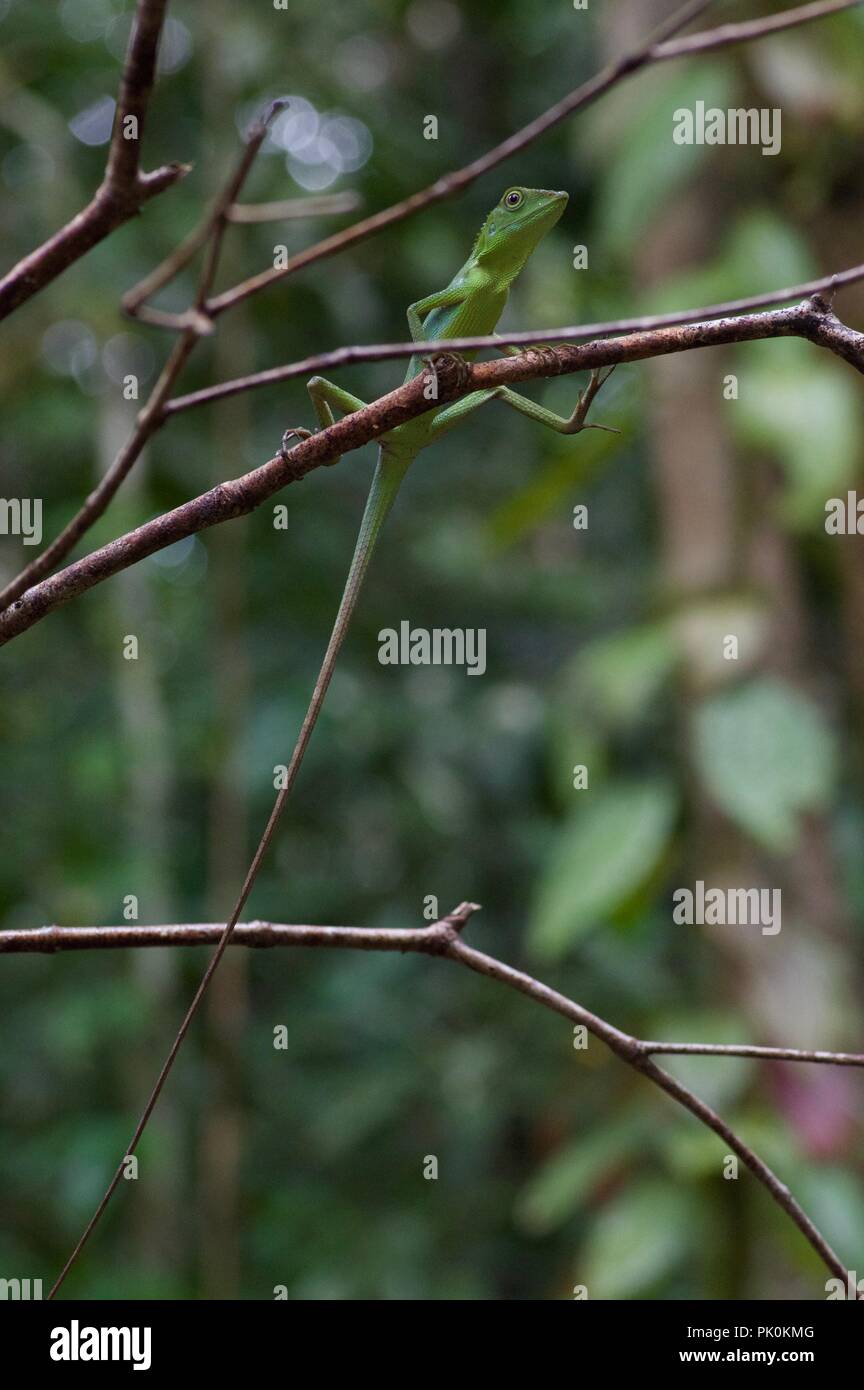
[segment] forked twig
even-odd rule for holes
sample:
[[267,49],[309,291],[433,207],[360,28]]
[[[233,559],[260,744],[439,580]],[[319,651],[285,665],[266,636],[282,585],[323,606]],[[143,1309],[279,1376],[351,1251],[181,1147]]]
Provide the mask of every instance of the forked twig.
[[126,56],[104,178],[96,193],[84,209],[36,250],[27,255],[0,280],[0,319],[5,318],[136,213],[143,204],[182,178],[192,166],[173,162],[144,174],[140,169],[140,150],[144,124],[155,76],[157,55],[168,0],[138,0]]
[[[802,1233],[829,1270],[851,1288],[849,1270],[777,1175],[717,1112],[680,1081],[657,1066],[651,1058],[656,1054],[694,1054],[770,1058],[798,1063],[813,1062],[864,1067],[864,1054],[811,1052],[795,1049],[657,1042],[635,1038],[539,980],[465,944],[461,934],[478,905],[466,902],[437,922],[418,929],[377,929],[327,926],[291,926],[257,922],[235,925],[233,944],[259,948],[294,947],[418,953],[444,957],[519,991],[535,1002],[581,1026],[605,1044],[617,1057],[657,1086],[721,1138],[738,1157]],[[152,927],[132,925],[102,928],[48,928],[0,933],[0,951],[45,951],[202,945],[222,938],[225,930],[219,923]],[[122,1163],[101,1203],[48,1296],[53,1298],[115,1190],[123,1171]],[[140,1137],[140,1125],[126,1154],[132,1154]]]

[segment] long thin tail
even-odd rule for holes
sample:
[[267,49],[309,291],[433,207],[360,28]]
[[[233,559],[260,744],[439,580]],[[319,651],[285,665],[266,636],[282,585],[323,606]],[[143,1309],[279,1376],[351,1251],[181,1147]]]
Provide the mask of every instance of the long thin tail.
[[134,1153],[201,1002],[229,943],[290,794],[324,701],[341,647],[348,629],[380,530],[392,506],[411,458],[381,452],[362,519],[353,557],[333,628],[308,708],[289,763],[284,786],[280,789],[230,917],[187,1011],[141,1115],[129,1145],[101,1201],[49,1293],[49,1300],[55,1296],[99,1221],[125,1171],[127,1158]]
[[[284,793],[289,792],[301,763],[324,701],[339,651],[345,638],[380,530],[392,506],[411,459],[388,456],[382,453],[379,457],[360,527],[351,564],[335,622],[309,705],[288,768]],[[273,815],[279,814],[284,803],[277,799]]]

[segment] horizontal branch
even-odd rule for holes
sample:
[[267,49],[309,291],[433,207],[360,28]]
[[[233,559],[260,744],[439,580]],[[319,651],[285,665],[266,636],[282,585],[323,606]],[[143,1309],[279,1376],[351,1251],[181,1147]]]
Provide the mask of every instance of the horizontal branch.
[[[465,902],[443,919],[418,929],[372,929],[337,926],[286,925],[257,922],[235,925],[231,943],[235,945],[269,948],[283,946],[412,952],[445,957],[482,975],[514,988],[539,1004],[585,1028],[627,1064],[647,1078],[719,1136],[742,1161],[804,1235],[831,1272],[845,1281],[849,1278],[845,1266],[779,1178],[730,1127],[721,1116],[674,1077],[657,1067],[650,1054],[661,1052],[700,1052],[747,1056],[770,1056],[792,1061],[833,1061],[848,1065],[864,1065],[864,1056],[784,1049],[648,1042],[632,1036],[535,978],[465,944],[460,935],[479,905]],[[0,953],[205,945],[217,942],[224,931],[223,924],[141,926],[129,924],[109,927],[58,927],[0,932]]]
[[[304,440],[241,477],[223,483],[113,541],[30,588],[0,616],[0,646],[27,629],[56,608],[158,550],[222,522],[250,513],[288,484],[358,448],[431,409],[424,374]],[[447,352],[436,360],[437,408],[473,391],[658,357],[692,349],[789,336],[805,338],[836,353],[864,374],[864,336],[843,325],[818,297],[786,309],[655,330],[571,346],[542,348],[496,361],[471,364]]]
[[231,223],[250,224],[286,220],[299,220],[321,216],[334,216],[355,211],[363,200],[356,191],[349,190],[344,192],[279,200],[272,202],[249,204],[234,203],[227,209],[226,216]]
[[[145,925],[125,923],[121,925],[70,927],[52,925],[34,929],[13,929],[0,931],[0,954],[51,954],[60,952],[216,945],[224,929],[224,923]],[[417,929],[375,929],[338,926],[286,925],[255,921],[237,924],[232,935],[232,944],[254,947],[305,946],[353,948],[364,950],[440,952],[440,924]]]
[[662,1042],[643,1040],[639,1045],[647,1055],[730,1056],[767,1060],[774,1060],[859,1067],[864,1065],[864,1054],[743,1044],[721,1044]]
[[[87,206],[43,244],[24,258],[0,281],[0,319],[6,317],[137,212],[143,204],[190,172],[188,165],[173,163],[144,174],[140,169],[140,150],[145,118],[155,78],[157,54],[168,0],[139,0],[127,50],[103,182]],[[135,138],[126,138],[128,118],[135,120]]]
[[[707,306],[655,315],[646,315],[581,325],[460,338],[447,341],[448,350],[462,352],[499,349],[505,346],[528,346],[550,342],[573,342],[605,336],[677,326],[713,318],[731,316],[824,293],[831,297],[841,288],[864,280],[864,263],[797,285]],[[310,374],[336,370],[345,366],[431,354],[440,351],[440,341],[431,341],[347,346],[317,354],[295,362],[223,382],[171,399],[164,407],[164,417],[248,391]]]
[[[0,930],[0,954],[46,954],[98,950],[193,947],[216,944],[225,928],[223,923],[144,925],[125,923],[120,925],[68,927],[53,925],[40,928]],[[440,922],[418,929],[380,929],[322,925],[291,925],[257,921],[236,924],[230,944],[260,949],[292,946],[433,954],[441,954],[442,927]],[[643,1040],[620,1034],[629,1049],[647,1056],[663,1054],[676,1055],[734,1056],[770,1060],[864,1067],[864,1054],[743,1044],[722,1044]]]

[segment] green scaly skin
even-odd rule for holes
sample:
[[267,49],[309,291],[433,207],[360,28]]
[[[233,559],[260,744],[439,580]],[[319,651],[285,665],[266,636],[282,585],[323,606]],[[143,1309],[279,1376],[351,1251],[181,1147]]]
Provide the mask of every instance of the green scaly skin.
[[[412,342],[492,335],[505,308],[510,287],[541,240],[560,218],[568,202],[567,193],[517,187],[508,189],[483,224],[468,259],[446,288],[412,304],[406,311]],[[385,434],[380,438],[378,461],[335,623],[286,777],[285,792],[291,789],[320,710],[379,534],[406,473],[416,456],[477,408],[494,397],[540,424],[566,435],[591,427],[584,423],[587,407],[604,379],[592,373],[592,380],[571,416],[565,419],[505,387],[473,392],[447,407],[434,408]],[[365,402],[321,377],[313,377],[306,385],[321,427],[334,424],[336,410],[347,415],[365,407]],[[406,383],[424,369],[424,362],[412,355],[406,373]],[[299,430],[286,432],[283,448],[293,434],[307,434]]]

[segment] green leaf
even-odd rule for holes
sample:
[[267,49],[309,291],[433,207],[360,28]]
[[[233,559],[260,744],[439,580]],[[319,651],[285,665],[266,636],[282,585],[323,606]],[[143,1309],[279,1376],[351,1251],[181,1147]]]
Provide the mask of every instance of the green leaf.
[[858,395],[853,381],[842,369],[813,356],[804,343],[771,343],[771,354],[756,349],[747,356],[746,380],[730,417],[741,441],[750,447],[770,452],[782,462],[787,483],[781,506],[782,518],[797,526],[824,527],[826,498],[844,493],[855,481],[862,444]]
[[666,781],[654,780],[635,783],[621,783],[595,791],[573,792],[582,802],[558,833],[539,887],[530,932],[531,945],[539,955],[548,959],[560,956],[580,935],[603,919],[645,882],[667,846],[676,809],[676,794]]
[[627,1159],[636,1151],[644,1135],[643,1120],[631,1118],[627,1121],[603,1128],[588,1136],[579,1138],[561,1148],[535,1173],[518,1198],[516,1208],[516,1219],[521,1228],[536,1236],[558,1228],[575,1215],[598,1183],[609,1177],[610,1171]]
[[[801,1171],[795,1174],[795,1190],[808,1212],[840,1255],[853,1262],[864,1245],[864,1189],[860,1177],[835,1164],[822,1164],[816,1171],[809,1165],[802,1165]],[[858,1279],[863,1276],[858,1264]]]
[[[751,1078],[756,1065],[752,1059],[732,1056],[677,1055],[670,1054],[661,1056],[661,1064],[687,1087],[695,1092],[708,1104],[722,1109],[739,1100]],[[651,1019],[651,1037],[671,1042],[676,1040],[720,1044],[739,1043],[748,1036],[747,1024],[736,1015],[714,1008],[678,1009],[674,1014],[662,1014]],[[689,1135],[693,1133],[693,1127],[685,1117],[683,1122]]]
[[697,764],[711,796],[726,814],[767,848],[781,853],[792,850],[800,832],[800,813],[824,807],[834,780],[836,756],[833,737],[818,709],[805,697],[781,681],[762,678],[706,702],[697,713],[695,724],[695,749]]
[[614,157],[610,157],[612,140],[600,139],[607,155],[596,223],[603,228],[607,252],[623,253],[647,234],[652,217],[669,203],[671,194],[696,172],[713,150],[705,145],[677,145],[673,143],[674,111],[683,107],[694,108],[696,100],[704,100],[707,106],[730,107],[736,82],[731,67],[721,60],[659,74],[653,79],[643,80],[625,131],[614,131]]
[[671,673],[677,658],[677,649],[673,632],[666,623],[647,624],[595,640],[584,647],[580,655],[580,674],[585,688],[597,710],[597,716],[608,724],[625,726],[635,723]]
[[[542,468],[524,484],[513,489],[495,508],[486,524],[487,537],[494,548],[505,548],[513,545],[551,516],[560,518],[571,495],[580,501],[585,487],[599,467],[621,450],[621,436],[599,431],[581,435],[579,449],[556,446],[554,441],[544,441],[547,447]],[[574,404],[574,390],[571,385],[569,401],[543,401],[550,408],[571,411]],[[614,418],[616,428],[620,429],[622,408],[616,403]]]
[[695,1229],[694,1204],[690,1195],[670,1182],[646,1180],[628,1189],[597,1217],[587,1242],[574,1281],[586,1284],[589,1299],[616,1299],[643,1294],[674,1268],[690,1250]]

